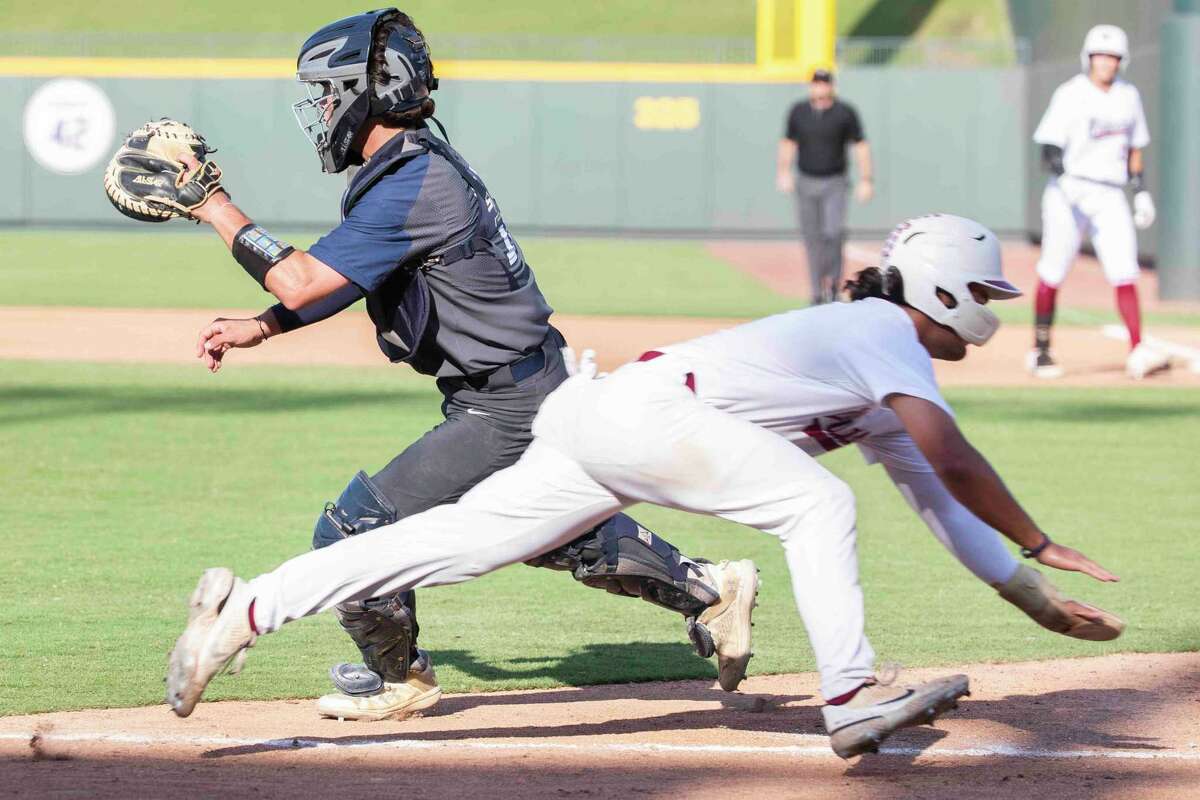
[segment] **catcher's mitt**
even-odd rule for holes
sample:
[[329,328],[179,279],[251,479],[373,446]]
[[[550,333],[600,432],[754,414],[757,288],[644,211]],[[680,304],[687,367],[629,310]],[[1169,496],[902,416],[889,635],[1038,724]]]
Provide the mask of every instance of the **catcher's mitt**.
[[[220,188],[221,169],[214,163],[207,160],[207,155],[214,151],[196,131],[186,124],[172,119],[164,118],[146,124],[131,133],[109,163],[104,174],[104,186],[107,197],[119,212],[138,221],[161,222],[178,217],[193,218],[192,212],[205,203]],[[200,163],[198,168],[189,168],[182,158],[189,154]]]

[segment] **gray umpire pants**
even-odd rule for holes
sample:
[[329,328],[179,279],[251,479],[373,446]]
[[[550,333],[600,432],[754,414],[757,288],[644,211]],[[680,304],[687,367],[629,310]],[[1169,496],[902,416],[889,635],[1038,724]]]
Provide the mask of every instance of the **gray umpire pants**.
[[847,205],[848,180],[845,174],[819,177],[807,175],[802,172],[797,175],[795,188],[800,229],[805,245],[809,268],[813,305],[836,301],[843,271],[843,247],[845,236],[844,228]]

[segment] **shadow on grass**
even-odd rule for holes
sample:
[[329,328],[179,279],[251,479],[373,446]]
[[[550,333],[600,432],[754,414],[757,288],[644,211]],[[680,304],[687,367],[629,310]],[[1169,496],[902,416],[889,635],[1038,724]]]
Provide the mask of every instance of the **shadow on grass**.
[[914,35],[938,4],[939,0],[876,0],[873,6],[862,15],[848,34],[849,37],[908,37]]
[[134,386],[81,387],[83,386],[0,387],[0,426],[13,426],[29,422],[42,422],[80,417],[97,417],[160,412],[210,414],[215,412],[269,414],[315,410],[373,407],[393,409],[399,405],[414,401],[435,404],[438,398],[429,391],[400,386],[374,389],[354,388],[340,391],[334,386],[320,389],[279,387],[227,388],[202,387],[169,389]]
[[464,650],[434,650],[435,663],[452,667],[482,682],[496,683],[505,680],[547,678],[572,686],[595,684],[606,676],[620,675],[626,682],[716,678],[714,663],[698,658],[690,646],[682,643],[633,642],[617,645],[589,644],[568,654],[536,657],[506,659],[506,664],[517,665],[517,669],[482,662],[472,652]]

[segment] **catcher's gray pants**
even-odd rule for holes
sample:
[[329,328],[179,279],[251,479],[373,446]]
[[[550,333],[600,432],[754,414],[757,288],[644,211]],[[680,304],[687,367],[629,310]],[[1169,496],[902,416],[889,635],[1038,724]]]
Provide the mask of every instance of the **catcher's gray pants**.
[[419,587],[459,583],[559,547],[626,506],[642,501],[731,520],[778,536],[791,574],[793,595],[805,623],[822,678],[822,692],[828,699],[856,688],[873,674],[874,654],[864,634],[863,596],[858,581],[854,496],[847,485],[782,436],[702,403],[683,383],[688,366],[670,354],[652,361],[629,364],[602,380],[572,377],[545,401],[534,422],[534,441],[515,465],[484,480],[458,501],[304,554],[251,581],[257,627],[262,634],[342,602]]
[[442,408],[447,419],[409,446],[372,478],[396,509],[400,519],[444,503],[454,502],[487,476],[514,463],[532,440],[530,425],[544,399],[568,376],[556,348],[542,372],[514,387],[477,391],[468,387],[452,388],[444,381],[438,383],[445,395]]
[[797,176],[795,188],[800,229],[805,245],[809,268],[813,305],[836,300],[843,271],[843,245],[845,236],[844,227],[847,205],[848,182],[845,175],[838,175],[819,177],[807,175],[801,172]]

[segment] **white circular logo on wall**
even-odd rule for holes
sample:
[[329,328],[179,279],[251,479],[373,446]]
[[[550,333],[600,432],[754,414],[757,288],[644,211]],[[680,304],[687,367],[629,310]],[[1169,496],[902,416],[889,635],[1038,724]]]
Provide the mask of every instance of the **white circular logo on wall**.
[[26,105],[23,125],[26,147],[35,160],[46,169],[61,174],[77,174],[89,170],[108,154],[113,139],[115,122],[112,104],[100,87],[91,82],[74,79],[57,79],[44,84],[35,91]]

